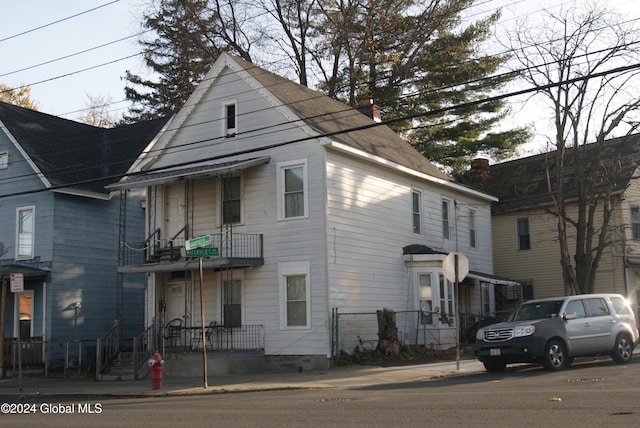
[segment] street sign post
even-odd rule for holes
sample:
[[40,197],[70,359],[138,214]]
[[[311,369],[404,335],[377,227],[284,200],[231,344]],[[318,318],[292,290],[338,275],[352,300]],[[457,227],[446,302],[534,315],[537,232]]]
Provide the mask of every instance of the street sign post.
[[188,249],[185,252],[185,257],[215,257],[219,256],[219,249],[216,247],[204,247],[200,248]]

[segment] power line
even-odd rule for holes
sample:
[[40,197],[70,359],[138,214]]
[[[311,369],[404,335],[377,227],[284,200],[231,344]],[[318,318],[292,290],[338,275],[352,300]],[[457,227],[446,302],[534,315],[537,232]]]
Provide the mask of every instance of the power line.
[[[152,168],[145,171],[131,173],[125,175],[132,176],[145,175],[151,173],[164,171],[175,168],[188,166],[205,162],[209,162],[233,156],[235,157],[259,152],[306,141],[329,137],[341,134],[356,132],[394,123],[443,113],[455,109],[471,107],[493,101],[549,89],[590,79],[640,69],[640,63],[638,63],[592,74],[588,76],[582,76],[544,85],[540,85],[479,100],[472,101],[454,106],[449,106],[434,110],[391,119],[380,122],[372,122],[368,124],[347,129],[299,138],[250,149],[233,152],[201,159],[174,164],[169,167]],[[121,175],[111,175],[66,184],[43,189],[37,189],[0,195],[1,198],[38,193],[45,191],[71,188],[76,186],[90,184],[107,180],[114,180],[119,179]],[[207,143],[224,137],[216,137],[201,140],[197,143]]]

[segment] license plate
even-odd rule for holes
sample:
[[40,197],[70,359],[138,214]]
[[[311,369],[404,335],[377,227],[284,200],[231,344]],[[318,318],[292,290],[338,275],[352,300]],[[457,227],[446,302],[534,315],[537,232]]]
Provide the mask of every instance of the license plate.
[[501,354],[501,349],[499,348],[493,348],[491,349],[490,350],[490,356],[500,356]]

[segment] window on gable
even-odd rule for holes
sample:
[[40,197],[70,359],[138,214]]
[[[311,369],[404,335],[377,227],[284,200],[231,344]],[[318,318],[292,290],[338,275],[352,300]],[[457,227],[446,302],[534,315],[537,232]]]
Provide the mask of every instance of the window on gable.
[[235,136],[237,133],[237,106],[235,102],[231,102],[224,105],[224,114],[225,136]]
[[413,224],[413,234],[421,234],[421,192],[414,190],[412,193],[412,202]]
[[640,239],[640,206],[632,205],[630,209],[631,211],[631,225],[632,239],[636,240]]
[[3,169],[7,169],[9,165],[9,153],[5,151],[6,152],[0,152],[0,170]]
[[23,208],[18,208],[17,213],[17,259],[30,259],[34,257],[34,207],[27,207]]
[[285,162],[278,165],[279,172],[278,179],[278,196],[279,200],[278,215],[280,219],[286,219],[306,217],[308,215],[307,174],[307,170],[306,161],[295,161],[293,162]]
[[470,209],[469,214],[469,227],[470,247],[475,249],[477,245],[476,240],[476,210],[472,209]]
[[445,199],[442,202],[442,231],[444,240],[450,240],[450,201]]
[[222,181],[222,218],[223,224],[233,224],[241,222],[241,177],[238,176],[223,178]]
[[530,226],[528,217],[522,217],[516,219],[517,227],[517,250],[526,250],[531,249]]

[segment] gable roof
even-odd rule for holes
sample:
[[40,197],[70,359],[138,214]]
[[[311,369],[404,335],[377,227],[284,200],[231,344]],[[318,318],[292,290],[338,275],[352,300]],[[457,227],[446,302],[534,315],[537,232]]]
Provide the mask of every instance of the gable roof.
[[[490,180],[486,190],[498,197],[499,202],[493,204],[492,213],[500,213],[509,212],[543,206],[552,202],[547,185],[547,167],[553,177],[556,166],[554,152],[550,152],[493,165],[490,168]],[[633,177],[640,162],[640,133],[608,140],[604,143],[601,158],[602,168],[610,168],[615,161],[620,168],[620,173],[616,174],[613,192],[619,193],[624,191]],[[565,159],[564,191],[567,201],[577,197],[576,183],[573,177],[574,149],[568,149]],[[597,148],[597,144],[588,144],[580,148],[584,157],[588,159],[592,158]]]
[[124,175],[133,162],[166,123],[168,119],[164,118],[106,129],[92,126],[9,104],[0,102],[0,130],[4,130],[39,175],[47,188],[71,190],[75,192],[87,192],[95,194],[109,194],[103,187],[107,184],[117,180]]
[[333,140],[359,150],[382,158],[403,166],[446,181],[450,181],[450,177],[438,168],[389,127],[378,123],[358,110],[325,95],[263,69],[238,57],[226,55],[246,71],[274,96],[321,136],[328,136]]

